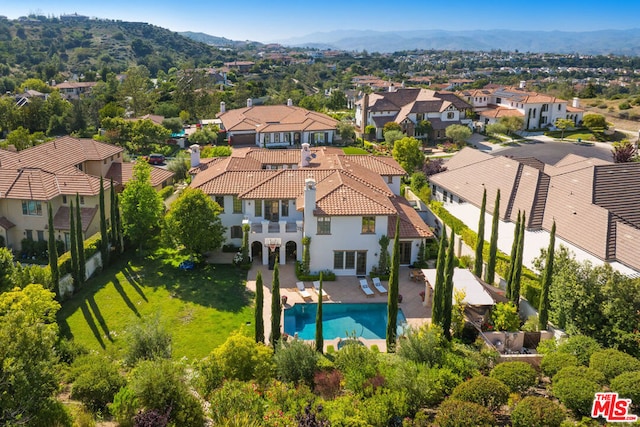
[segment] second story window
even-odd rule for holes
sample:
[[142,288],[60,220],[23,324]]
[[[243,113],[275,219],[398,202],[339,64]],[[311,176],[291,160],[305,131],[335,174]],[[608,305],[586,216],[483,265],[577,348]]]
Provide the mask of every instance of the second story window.
[[254,216],[257,217],[262,217],[262,200],[255,200],[254,203],[255,206],[254,211]]
[[318,217],[317,224],[317,234],[320,235],[327,235],[331,234],[331,218],[329,217]]
[[217,204],[222,208],[222,209],[224,213],[224,196],[215,196],[214,199]]
[[33,200],[22,200],[22,207],[23,215],[34,216],[42,216],[42,206],[41,201]]
[[282,200],[281,203],[281,216],[284,217],[288,217],[289,215],[289,200]]
[[233,213],[242,213],[242,200],[237,198],[238,197],[234,195],[233,198]]
[[364,234],[370,234],[375,233],[375,217],[371,216],[365,216],[363,217],[362,218],[362,228],[361,233]]

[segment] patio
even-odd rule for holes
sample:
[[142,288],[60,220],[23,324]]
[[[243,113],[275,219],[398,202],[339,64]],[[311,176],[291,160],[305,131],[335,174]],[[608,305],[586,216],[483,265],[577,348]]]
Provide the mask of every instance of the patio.
[[[424,306],[420,293],[425,290],[424,281],[415,281],[410,278],[410,268],[401,266],[399,278],[399,293],[403,298],[399,306],[402,310],[410,326],[417,327],[431,320],[431,305]],[[323,281],[323,291],[328,295],[322,302],[327,303],[356,303],[387,302],[387,294],[381,294],[372,287],[371,278],[367,278],[369,284],[375,292],[373,296],[366,296],[360,288],[359,278],[355,276],[338,276],[335,281]],[[271,331],[271,287],[273,272],[263,265],[254,263],[247,276],[247,287],[255,292],[255,280],[258,270],[262,274],[264,289],[264,306],[263,315],[265,330],[265,338],[268,339]],[[291,263],[279,266],[279,279],[281,296],[287,296],[287,306],[306,303],[296,288],[295,266]],[[386,352],[386,343],[384,339],[378,340],[363,340],[368,346],[377,345],[380,351]],[[306,289],[312,296],[311,302],[318,302],[318,297],[311,282],[304,282]],[[338,339],[325,340],[325,351],[330,344],[337,350]],[[388,282],[383,281],[383,286],[388,289]]]

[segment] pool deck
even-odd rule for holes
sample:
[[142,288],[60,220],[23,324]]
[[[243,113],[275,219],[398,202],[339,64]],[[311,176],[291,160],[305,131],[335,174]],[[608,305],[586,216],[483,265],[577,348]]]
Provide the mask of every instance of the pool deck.
[[[425,291],[425,283],[419,279],[415,281],[410,278],[410,268],[401,266],[399,277],[399,294],[403,296],[403,302],[399,304],[410,326],[416,327],[431,321],[431,303],[425,306],[420,295],[420,291]],[[336,281],[323,281],[323,289],[328,296],[322,302],[327,303],[345,302],[350,303],[387,302],[387,294],[381,294],[372,286],[371,279],[366,277],[370,287],[375,292],[373,296],[366,296],[360,288],[359,278],[355,276],[338,276]],[[262,274],[264,291],[263,315],[266,340],[271,334],[271,307],[272,295],[271,288],[273,273],[268,267],[255,263],[248,272],[247,281],[247,287],[255,292],[255,279],[259,270]],[[296,304],[304,304],[304,300],[297,290],[294,264],[279,265],[279,279],[281,296],[287,296],[286,307]],[[361,339],[368,346],[376,345],[381,352],[386,352],[386,342],[383,338],[379,340],[371,339],[367,340]],[[306,289],[312,296],[311,302],[318,302],[318,297],[311,282],[305,282]],[[337,349],[338,338],[324,341],[325,349],[330,345]],[[382,281],[383,286],[388,290],[388,282]]]

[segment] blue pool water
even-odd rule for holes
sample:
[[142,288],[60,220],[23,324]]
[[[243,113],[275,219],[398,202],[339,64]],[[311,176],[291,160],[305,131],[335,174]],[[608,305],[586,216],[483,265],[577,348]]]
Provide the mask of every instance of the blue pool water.
[[[366,339],[385,339],[387,320],[387,303],[323,303],[323,333],[324,339],[344,338],[356,336]],[[315,339],[315,323],[317,303],[307,303],[305,304],[296,304],[284,310],[284,332],[292,336],[297,333],[300,339],[309,340]],[[406,319],[401,309],[399,309],[397,318],[398,334],[401,334],[406,323]]]

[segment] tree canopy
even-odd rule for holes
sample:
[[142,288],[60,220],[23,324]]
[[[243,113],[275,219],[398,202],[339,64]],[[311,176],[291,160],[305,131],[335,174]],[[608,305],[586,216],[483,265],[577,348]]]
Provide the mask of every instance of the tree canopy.
[[166,227],[172,239],[179,244],[184,246],[190,253],[200,255],[206,252],[219,248],[224,241],[225,228],[222,224],[219,215],[222,211],[219,205],[200,189],[186,188],[172,205],[166,217]]
[[404,169],[410,176],[415,170],[419,170],[422,168],[424,161],[424,156],[420,149],[421,144],[417,139],[410,137],[405,137],[394,142],[392,153],[393,157]]
[[456,144],[460,145],[465,143],[470,137],[472,133],[468,126],[462,125],[451,125],[446,128],[445,134],[447,138],[452,139]]
[[134,165],[133,174],[133,179],[128,182],[121,196],[122,224],[124,235],[128,237],[131,241],[142,247],[143,242],[151,235],[151,230],[159,225],[159,221],[164,211],[164,206],[161,198],[151,185],[150,178],[150,167],[148,163],[139,161]]

